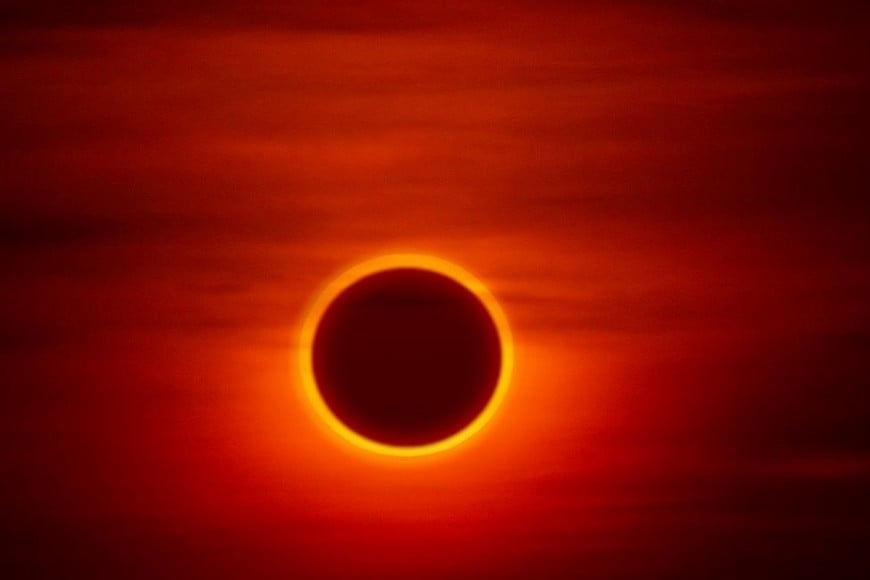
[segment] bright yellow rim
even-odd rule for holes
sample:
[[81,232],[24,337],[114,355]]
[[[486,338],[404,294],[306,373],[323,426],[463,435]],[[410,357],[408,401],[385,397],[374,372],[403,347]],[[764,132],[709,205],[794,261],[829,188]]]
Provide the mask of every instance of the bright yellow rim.
[[[482,282],[464,269],[448,261],[424,254],[390,254],[367,260],[351,267],[333,279],[315,299],[303,322],[299,345],[299,360],[302,377],[302,384],[306,397],[319,417],[335,432],[348,442],[365,450],[386,455],[409,457],[433,454],[453,448],[467,440],[482,429],[492,418],[503,401],[509,384],[514,362],[514,351],[512,338],[506,316],[493,296]],[[417,446],[399,446],[382,443],[365,437],[346,426],[329,408],[320,393],[313,371],[312,348],[316,330],[322,316],[334,299],[349,286],[366,276],[382,271],[408,267],[426,270],[444,275],[461,284],[479,299],[493,320],[499,337],[502,357],[499,377],[493,393],[487,405],[474,420],[459,431],[441,440]]]

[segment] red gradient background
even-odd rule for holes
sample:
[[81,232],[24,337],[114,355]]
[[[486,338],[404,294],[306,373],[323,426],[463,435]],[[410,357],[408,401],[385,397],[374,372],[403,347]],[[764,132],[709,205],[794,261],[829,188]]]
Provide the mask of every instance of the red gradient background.
[[[726,578],[865,577],[870,569],[870,307],[868,11],[863,2],[689,1],[397,3],[64,2],[11,0],[0,16],[0,192],[0,462],[3,577],[162,578],[508,578]],[[456,262],[485,281],[512,323],[516,350],[515,376],[504,406],[484,432],[451,452],[423,459],[380,458],[349,447],[321,428],[300,395],[294,345],[307,304],[330,276],[358,260],[394,250],[430,253]]]

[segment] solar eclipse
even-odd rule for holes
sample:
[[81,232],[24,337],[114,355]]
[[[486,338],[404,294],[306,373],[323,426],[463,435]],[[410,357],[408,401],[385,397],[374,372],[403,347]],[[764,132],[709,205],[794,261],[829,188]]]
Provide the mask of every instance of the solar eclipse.
[[317,297],[304,322],[300,344],[300,363],[306,396],[321,420],[346,440],[363,449],[388,455],[411,456],[430,454],[456,446],[480,430],[493,416],[505,395],[513,364],[513,347],[506,317],[490,292],[481,281],[454,264],[429,256],[414,254],[401,254],[378,257],[353,267],[334,279]]

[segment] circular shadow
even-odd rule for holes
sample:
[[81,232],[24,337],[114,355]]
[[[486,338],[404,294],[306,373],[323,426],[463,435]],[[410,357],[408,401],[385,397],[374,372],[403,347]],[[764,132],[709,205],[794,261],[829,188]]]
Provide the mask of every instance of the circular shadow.
[[398,267],[372,273],[355,281],[338,293],[324,311],[316,327],[311,348],[312,373],[321,397],[332,414],[349,429],[367,439],[390,446],[422,446],[444,439],[459,432],[475,420],[487,406],[496,390],[502,365],[502,349],[498,330],[489,311],[476,295],[460,283],[441,273],[410,267]]

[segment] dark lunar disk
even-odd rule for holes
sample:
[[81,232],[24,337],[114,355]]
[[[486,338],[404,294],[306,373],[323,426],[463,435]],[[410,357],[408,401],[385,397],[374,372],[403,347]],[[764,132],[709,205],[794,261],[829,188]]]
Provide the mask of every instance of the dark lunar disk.
[[501,361],[501,348],[495,324],[481,301],[461,284],[441,274],[414,268],[400,268],[376,273],[359,280],[340,293],[323,314],[315,335],[313,347],[313,370],[320,392],[329,408],[349,428],[367,438],[391,445],[413,446],[434,442],[456,433],[471,422],[487,405],[497,384]]

